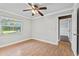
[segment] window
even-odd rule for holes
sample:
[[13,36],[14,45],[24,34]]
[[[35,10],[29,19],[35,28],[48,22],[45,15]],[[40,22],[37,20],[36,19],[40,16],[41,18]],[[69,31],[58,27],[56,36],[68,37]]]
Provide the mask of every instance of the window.
[[2,19],[1,22],[0,30],[1,28],[0,32],[3,34],[6,34],[18,32],[21,32],[21,22],[20,21],[16,21],[7,19]]

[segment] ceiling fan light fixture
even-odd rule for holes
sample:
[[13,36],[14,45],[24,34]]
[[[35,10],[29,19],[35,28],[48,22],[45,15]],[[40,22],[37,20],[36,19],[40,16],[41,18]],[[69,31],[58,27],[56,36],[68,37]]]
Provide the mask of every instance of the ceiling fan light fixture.
[[32,10],[32,13],[35,14],[36,14],[35,10]]

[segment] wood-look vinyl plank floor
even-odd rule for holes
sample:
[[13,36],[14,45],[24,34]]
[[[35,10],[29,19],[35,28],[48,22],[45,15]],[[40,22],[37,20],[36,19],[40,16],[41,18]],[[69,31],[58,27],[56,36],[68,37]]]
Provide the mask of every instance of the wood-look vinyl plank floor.
[[44,42],[32,39],[29,39],[31,40],[21,42],[13,45],[8,46],[1,48],[0,49],[0,56],[70,56],[74,55],[72,49],[67,48],[65,49],[60,48],[56,45],[51,44]]

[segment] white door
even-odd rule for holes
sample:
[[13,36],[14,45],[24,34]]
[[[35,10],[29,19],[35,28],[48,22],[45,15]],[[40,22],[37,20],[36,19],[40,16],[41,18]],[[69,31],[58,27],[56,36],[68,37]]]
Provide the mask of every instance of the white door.
[[77,4],[74,4],[73,8],[74,8],[73,12],[72,13],[72,41],[71,39],[72,47],[73,51],[76,56],[77,54]]

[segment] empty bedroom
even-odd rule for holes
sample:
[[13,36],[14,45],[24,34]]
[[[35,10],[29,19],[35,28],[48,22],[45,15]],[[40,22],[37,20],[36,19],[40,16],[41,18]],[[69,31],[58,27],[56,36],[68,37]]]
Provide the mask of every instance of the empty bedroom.
[[78,38],[78,28],[77,24],[78,19],[77,15],[78,17],[78,12],[79,4],[77,3],[0,3],[0,56],[75,56],[79,54],[79,50],[78,43],[79,45]]

